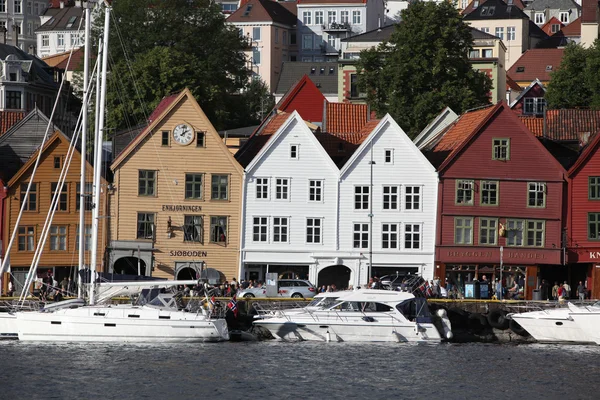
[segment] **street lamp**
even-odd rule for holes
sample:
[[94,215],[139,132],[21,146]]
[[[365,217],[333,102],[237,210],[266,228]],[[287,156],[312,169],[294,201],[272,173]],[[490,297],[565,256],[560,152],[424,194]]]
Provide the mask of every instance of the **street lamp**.
[[370,179],[369,202],[369,213],[368,215],[370,220],[369,233],[369,258],[368,275],[367,280],[371,278],[372,262],[373,250],[372,252],[373,232],[373,166],[375,165],[375,161],[373,159],[373,142],[371,142],[371,149],[370,153],[371,158],[369,162],[370,168]]

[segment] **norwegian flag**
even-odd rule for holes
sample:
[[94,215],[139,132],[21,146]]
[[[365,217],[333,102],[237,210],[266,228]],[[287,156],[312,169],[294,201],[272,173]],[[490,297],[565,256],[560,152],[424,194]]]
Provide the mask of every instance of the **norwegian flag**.
[[237,305],[236,296],[235,294],[228,304],[227,307],[229,309],[233,312],[235,317],[237,318],[238,314],[238,310]]
[[215,304],[215,297],[213,296],[212,295],[210,299],[210,303],[213,307]]

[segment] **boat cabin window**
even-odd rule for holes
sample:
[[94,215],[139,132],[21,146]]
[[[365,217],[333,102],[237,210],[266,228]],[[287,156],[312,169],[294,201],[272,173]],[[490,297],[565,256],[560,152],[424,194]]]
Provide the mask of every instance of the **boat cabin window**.
[[343,302],[333,308],[342,311],[367,312],[385,312],[390,311],[393,309],[389,306],[381,303],[369,302]]
[[339,298],[335,297],[322,297],[320,298],[315,298],[306,306],[310,307],[314,307],[318,306],[320,307],[327,308],[337,303]]
[[424,298],[415,298],[404,301],[396,306],[397,310],[403,314],[409,321],[414,321],[417,317],[419,320],[419,322],[424,322],[428,320],[431,316],[427,303],[427,300]]

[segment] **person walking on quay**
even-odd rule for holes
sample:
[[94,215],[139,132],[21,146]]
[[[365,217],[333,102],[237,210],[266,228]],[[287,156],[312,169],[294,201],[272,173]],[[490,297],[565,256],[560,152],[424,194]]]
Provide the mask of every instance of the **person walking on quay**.
[[559,297],[558,290],[559,292],[559,286],[557,281],[555,281],[555,283],[553,287],[552,288],[552,296],[553,300],[557,301]]
[[580,301],[584,301],[586,296],[586,289],[582,282],[583,281],[579,281],[579,284],[577,288],[577,294],[579,298]]
[[496,285],[495,289],[496,293],[496,298],[497,300],[501,300],[503,299],[502,290],[503,290],[502,286],[502,282],[497,277],[496,280]]
[[569,299],[571,295],[571,288],[567,281],[564,281],[563,287],[564,289],[564,297],[567,299]]
[[544,300],[548,300],[548,292],[549,286],[546,280],[544,279],[543,278],[541,284],[539,288],[541,293],[541,299]]

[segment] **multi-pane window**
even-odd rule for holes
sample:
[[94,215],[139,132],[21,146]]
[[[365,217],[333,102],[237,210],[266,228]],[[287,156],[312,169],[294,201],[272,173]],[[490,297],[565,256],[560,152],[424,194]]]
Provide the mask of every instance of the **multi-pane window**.
[[545,221],[535,220],[527,220],[527,246],[540,247],[544,247],[544,241]]
[[288,233],[289,227],[288,223],[289,219],[286,217],[273,217],[273,242],[284,243],[288,241]]
[[507,27],[507,41],[512,41],[516,40],[516,27],[512,26],[508,26],[510,27]]
[[330,27],[332,25],[330,24],[336,23],[337,13],[336,11],[328,11],[328,23]]
[[588,213],[588,239],[591,240],[596,240],[600,239],[600,213]]
[[211,242],[218,243],[227,243],[227,216],[210,216],[210,238]]
[[420,249],[421,243],[421,225],[417,224],[405,224],[404,229],[404,249]]
[[473,205],[474,180],[457,180],[456,187],[456,204],[465,205]]
[[420,204],[421,206],[420,197],[421,195],[420,186],[405,186],[405,210],[420,210]]
[[299,145],[295,144],[291,144],[293,145],[290,145],[290,158],[293,159],[298,159],[299,157]]
[[7,11],[6,4],[7,0],[0,0],[0,13],[6,13]]
[[312,25],[312,12],[310,11],[304,11],[303,14],[303,24],[306,25]]
[[482,205],[498,205],[498,181],[481,181],[480,186],[480,191],[481,195],[480,199]]
[[473,243],[473,217],[455,217],[455,244],[459,244],[470,245]]
[[528,182],[528,207],[536,207],[541,208],[545,207],[546,195],[546,184],[539,182]]
[[382,223],[382,249],[398,249],[398,242],[399,224],[395,223]]
[[369,186],[355,186],[354,195],[354,203],[355,201],[354,210],[367,210],[369,207],[369,196],[370,190]]
[[493,149],[492,158],[495,160],[510,160],[510,140],[505,138],[493,138]]
[[398,196],[399,188],[398,186],[383,186],[383,210],[399,210],[399,205]]
[[600,177],[589,177],[589,199],[593,200],[597,200],[600,199]]
[[276,178],[275,181],[276,185],[275,186],[275,198],[278,200],[287,200],[289,197],[289,179],[287,178]]
[[352,12],[352,22],[354,25],[361,24],[361,12],[360,10],[356,10]]
[[322,243],[322,219],[318,218],[307,218],[306,223],[306,243]]
[[269,191],[269,179],[267,178],[257,178],[256,181],[256,199],[268,199]]
[[322,25],[324,20],[323,15],[323,11],[315,11],[315,24],[318,25]]
[[268,238],[268,217],[253,217],[253,242],[267,242]]
[[[84,250],[90,250],[91,248],[92,226],[90,225],[85,225],[84,232]],[[79,226],[77,226],[77,231],[75,248],[79,250]]]
[[185,175],[185,199],[202,199],[203,178],[203,174],[196,174],[190,173]]
[[532,97],[524,99],[524,103],[523,114],[532,114],[539,115],[543,114],[546,104],[546,100],[543,98],[535,98]]
[[[42,47],[45,48],[49,47],[49,35],[42,35]],[[1,10],[0,12],[2,12]]]
[[524,220],[512,219],[507,219],[506,234],[506,242],[507,246],[523,246]]
[[[93,209],[92,195],[93,189],[93,183],[85,183],[84,192],[83,194],[85,199],[84,203],[86,212]],[[81,187],[80,183],[77,183],[76,188],[76,210],[80,210],[81,198]]]
[[184,241],[198,242],[202,242],[203,236],[203,225],[202,216],[198,215],[184,215]]
[[154,196],[156,193],[156,171],[152,170],[139,170],[138,191],[139,196]]
[[313,201],[318,202],[322,201],[323,181],[319,180],[309,180],[309,201]]
[[[62,186],[60,193],[58,197],[58,202],[56,208],[57,211],[67,211],[68,207],[68,200],[67,185],[65,182]],[[55,194],[58,188],[58,183],[52,183],[51,186],[52,195],[52,199],[54,199]]]
[[344,24],[349,22],[349,11],[341,11],[340,16],[340,22]]
[[22,0],[14,0],[14,10],[15,14],[21,14],[22,12]]
[[353,223],[353,248],[362,248],[364,249],[369,247],[369,223]]
[[137,217],[137,239],[154,239],[154,213],[144,213],[138,212]]
[[259,27],[253,27],[252,35],[253,41],[260,41],[261,39],[261,28]]
[[479,245],[497,245],[497,230],[498,220],[490,218],[480,218],[479,240]]
[[302,35],[302,48],[305,49],[312,49],[313,45],[313,35],[311,34],[306,34]]
[[21,205],[25,200],[27,203],[25,206],[24,211],[37,211],[37,183],[32,183],[28,197],[25,196],[27,191],[28,183],[24,183],[20,185],[20,201]]
[[35,228],[32,226],[19,226],[18,231],[18,251],[33,251],[35,244]]
[[567,11],[561,11],[559,16],[560,18],[560,22],[564,24],[569,24],[569,12]]
[[10,109],[14,109],[16,110],[21,109],[22,103],[22,95],[20,91],[7,90],[6,93],[6,108]]
[[551,27],[551,33],[558,33],[556,32],[560,31],[561,25],[559,24],[552,24]]
[[212,175],[211,188],[211,200],[228,200],[228,175]]
[[545,22],[545,14],[542,12],[536,12],[534,16],[535,23],[539,25],[540,24],[544,24]]
[[50,250],[55,251],[67,251],[67,226],[58,226],[52,225],[50,228]]
[[393,149],[385,149],[384,156],[384,160],[385,164],[393,164]]
[[504,40],[504,27],[496,27],[495,30],[495,36],[502,40]]

